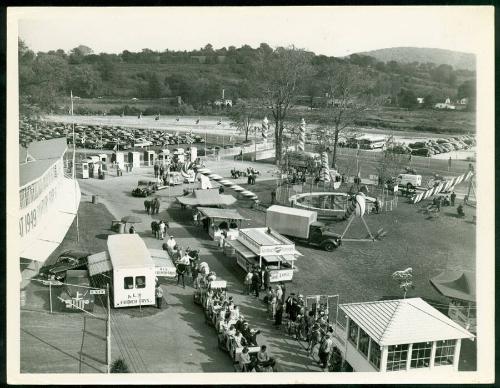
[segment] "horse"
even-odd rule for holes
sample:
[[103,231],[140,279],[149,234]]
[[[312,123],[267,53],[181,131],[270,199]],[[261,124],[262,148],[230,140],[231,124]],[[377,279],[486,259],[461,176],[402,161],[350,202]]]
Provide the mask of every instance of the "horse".
[[[158,238],[159,228],[159,222],[157,221],[152,221],[151,223],[151,227],[152,233],[155,238]],[[168,225],[167,223],[166,225]]]
[[160,200],[158,198],[154,198],[150,203],[151,208],[152,212],[152,214],[157,214],[159,213],[160,205]]
[[152,201],[147,199],[145,201],[144,199],[144,204],[145,210],[149,216],[150,213],[151,205],[152,205]]

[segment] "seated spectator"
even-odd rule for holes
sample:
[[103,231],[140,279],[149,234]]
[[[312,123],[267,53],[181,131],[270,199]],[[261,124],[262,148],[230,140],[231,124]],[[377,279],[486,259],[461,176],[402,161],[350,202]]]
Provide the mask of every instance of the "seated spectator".
[[257,354],[257,364],[259,367],[266,368],[271,367],[273,371],[277,371],[275,369],[276,362],[273,358],[268,356],[266,345],[262,345],[259,352]]
[[241,332],[238,330],[237,329],[233,338],[235,345],[236,348],[240,348],[241,347],[246,346],[246,340],[243,336]]
[[246,344],[253,346],[257,346],[257,342],[256,337],[259,333],[260,335],[260,330],[256,330],[250,329],[248,322],[244,322],[243,327],[244,328],[240,331],[245,340]]
[[242,372],[251,372],[254,368],[255,367],[254,362],[251,358],[248,347],[245,346],[240,354],[239,358],[239,362]]

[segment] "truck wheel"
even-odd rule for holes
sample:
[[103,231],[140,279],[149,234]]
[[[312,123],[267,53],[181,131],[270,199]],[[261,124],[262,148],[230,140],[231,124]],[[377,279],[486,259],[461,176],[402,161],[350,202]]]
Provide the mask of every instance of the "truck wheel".
[[334,250],[337,247],[335,243],[331,241],[329,241],[323,244],[323,249],[326,251],[330,252]]

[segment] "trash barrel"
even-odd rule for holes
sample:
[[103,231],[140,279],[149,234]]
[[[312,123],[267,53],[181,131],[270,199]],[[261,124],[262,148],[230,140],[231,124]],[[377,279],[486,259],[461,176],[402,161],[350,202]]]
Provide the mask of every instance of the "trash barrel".
[[98,196],[96,195],[92,195],[92,202],[93,204],[97,204],[98,202]]
[[119,223],[118,226],[118,233],[120,234],[124,234],[125,232],[125,223]]

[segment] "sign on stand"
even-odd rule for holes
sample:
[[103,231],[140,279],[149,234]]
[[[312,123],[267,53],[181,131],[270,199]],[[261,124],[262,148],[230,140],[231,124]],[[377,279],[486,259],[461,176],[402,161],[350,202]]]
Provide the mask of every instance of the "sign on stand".
[[104,295],[106,292],[106,290],[102,289],[91,289],[89,293],[91,294],[89,295]]
[[288,269],[282,270],[284,269],[280,270],[271,270],[270,273],[270,282],[274,283],[275,282],[291,281],[293,277],[293,274],[294,270],[292,269]]

